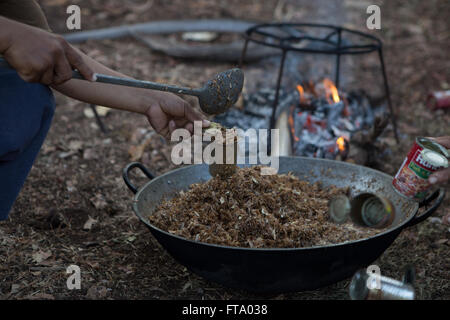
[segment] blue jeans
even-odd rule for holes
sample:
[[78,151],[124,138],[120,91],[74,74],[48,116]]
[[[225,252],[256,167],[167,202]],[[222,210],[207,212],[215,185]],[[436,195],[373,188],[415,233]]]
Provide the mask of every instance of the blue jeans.
[[51,124],[55,108],[54,98],[50,89],[46,86],[34,83],[27,83],[20,78],[15,71],[0,67],[0,220],[5,220],[27,177],[43,143]]

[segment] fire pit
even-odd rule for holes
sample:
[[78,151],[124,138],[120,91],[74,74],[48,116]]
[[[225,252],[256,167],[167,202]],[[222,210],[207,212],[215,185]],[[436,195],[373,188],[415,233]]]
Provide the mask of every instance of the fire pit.
[[315,84],[311,82],[304,85],[297,85],[299,96],[299,102],[291,106],[288,111],[288,122],[292,143],[292,151],[294,155],[311,157],[346,160],[349,149],[349,142],[355,132],[369,130],[374,124],[376,116],[382,117],[384,110],[374,110],[365,91],[352,91],[347,94],[339,92],[331,80],[325,78],[322,82]]
[[[372,35],[340,27],[318,24],[258,24],[245,32],[246,41],[243,49],[241,61],[245,58],[248,43],[253,42],[260,45],[280,49],[281,57],[276,84],[271,88],[264,87],[245,95],[243,108],[234,110],[215,119],[226,126],[235,126],[245,129],[251,128],[282,129],[282,125],[287,126],[287,134],[279,134],[289,145],[288,152],[282,155],[291,155],[345,160],[349,151],[349,143],[354,134],[361,131],[371,132],[372,128],[377,125],[378,117],[388,119],[392,122],[395,136],[398,142],[395,117],[391,103],[389,89],[384,66],[381,41]],[[374,52],[378,54],[388,112],[381,108],[375,109],[368,94],[363,90],[353,90],[346,92],[339,88],[341,65],[341,56],[368,54]],[[287,53],[292,52],[298,54],[335,55],[335,83],[326,77],[314,83],[311,79],[282,85],[282,79],[290,68],[284,66],[288,64]],[[366,164],[361,161],[355,161],[360,164]]]

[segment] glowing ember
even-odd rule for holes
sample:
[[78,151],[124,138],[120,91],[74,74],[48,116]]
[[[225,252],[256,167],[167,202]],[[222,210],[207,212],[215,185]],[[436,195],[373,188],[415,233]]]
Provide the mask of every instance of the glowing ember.
[[303,104],[305,102],[304,91],[303,87],[301,85],[297,85],[297,89],[299,93],[300,97],[300,103]]
[[327,98],[331,104],[330,96],[332,97],[332,101],[335,103],[339,102],[340,100],[338,91],[336,87],[332,81],[326,78],[323,81],[324,86],[326,91],[327,97]]
[[343,138],[342,136],[337,139],[336,143],[338,147],[339,151],[345,151],[346,147],[345,149],[345,141],[344,136]]

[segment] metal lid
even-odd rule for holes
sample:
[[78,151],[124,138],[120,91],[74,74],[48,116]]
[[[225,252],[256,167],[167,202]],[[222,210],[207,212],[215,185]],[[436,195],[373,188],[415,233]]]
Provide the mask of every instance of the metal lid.
[[329,201],[329,214],[332,219],[334,222],[339,224],[344,223],[347,219],[350,213],[351,207],[349,198],[345,195],[341,194],[333,198]]
[[446,148],[435,141],[425,137],[418,137],[417,140],[420,145],[426,149],[428,149],[441,154],[448,158],[450,156],[449,152]]
[[390,225],[395,218],[395,210],[390,200],[383,196],[378,194],[367,193],[363,193],[354,197],[351,201],[351,208],[350,217],[355,224],[366,227],[375,228],[384,228]]
[[427,162],[435,167],[442,168],[447,168],[448,166],[448,159],[443,155],[434,151],[425,149],[421,153],[421,157]]
[[351,299],[354,300],[364,300],[368,297],[369,293],[369,290],[367,285],[368,275],[366,271],[364,270],[358,270],[353,277],[349,286],[349,294]]

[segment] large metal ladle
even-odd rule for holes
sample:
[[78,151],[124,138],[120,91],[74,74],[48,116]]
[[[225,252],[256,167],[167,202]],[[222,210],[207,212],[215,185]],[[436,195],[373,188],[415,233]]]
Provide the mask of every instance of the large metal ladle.
[[[198,97],[200,108],[207,114],[219,114],[228,110],[238,99],[243,87],[244,77],[242,70],[238,68],[234,68],[217,74],[215,78],[209,81],[201,88],[189,88],[146,81],[118,77],[101,74],[96,74],[96,82],[140,88],[150,89],[170,92],[178,94],[186,94]],[[73,71],[73,78],[77,79],[86,80],[78,71]],[[12,68],[5,60],[0,59],[0,67]]]

